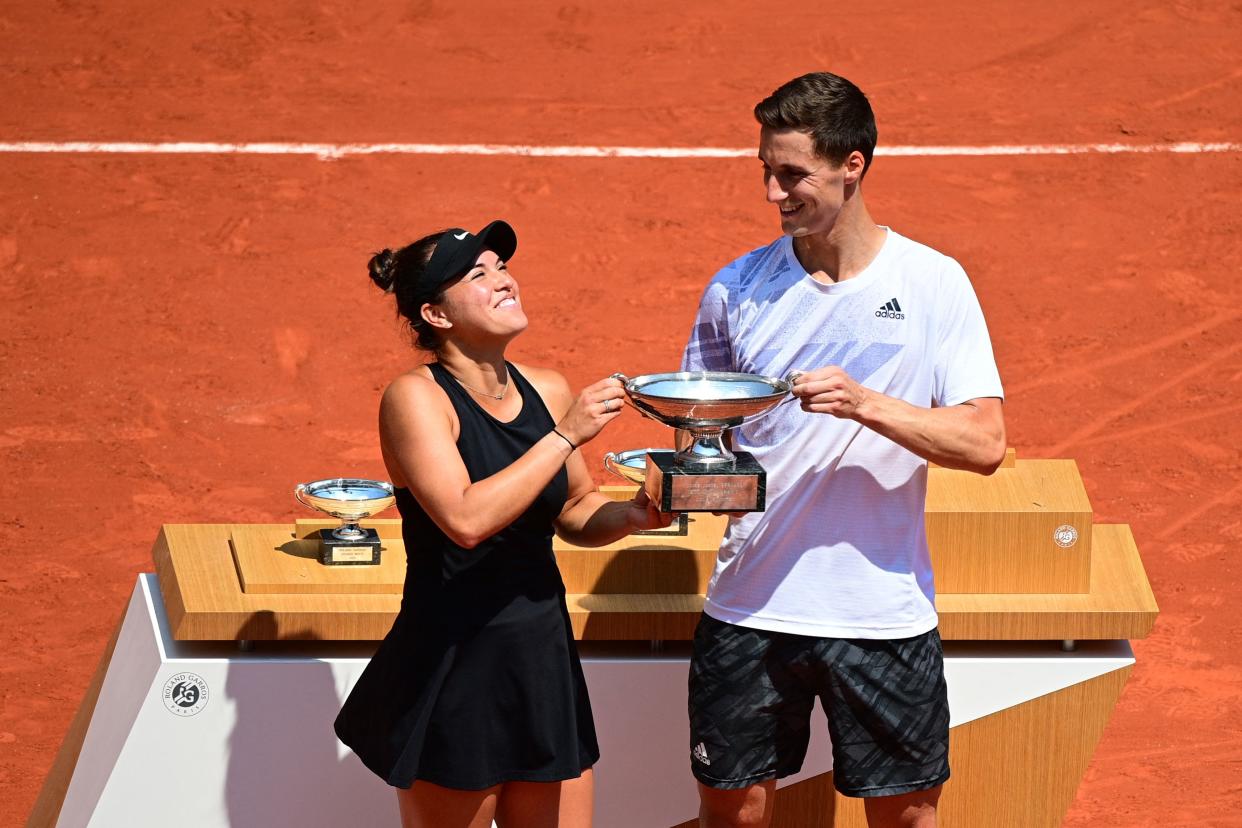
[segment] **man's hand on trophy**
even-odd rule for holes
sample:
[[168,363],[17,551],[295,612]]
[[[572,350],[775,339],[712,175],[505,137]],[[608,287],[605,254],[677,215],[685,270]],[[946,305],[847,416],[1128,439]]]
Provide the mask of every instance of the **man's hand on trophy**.
[[859,410],[866,402],[869,391],[859,384],[839,366],[829,366],[813,370],[795,373],[791,378],[793,384],[791,393],[799,400],[802,410],[813,413],[828,414],[841,418],[855,419]]
[[639,488],[630,503],[627,519],[632,527],[636,530],[647,530],[668,527],[677,516],[676,512],[661,512],[656,504],[651,501],[643,488]]
[[610,377],[585,388],[580,394],[564,417],[557,423],[556,429],[577,448],[597,436],[607,423],[619,415],[623,407],[625,394],[622,384],[619,380]]

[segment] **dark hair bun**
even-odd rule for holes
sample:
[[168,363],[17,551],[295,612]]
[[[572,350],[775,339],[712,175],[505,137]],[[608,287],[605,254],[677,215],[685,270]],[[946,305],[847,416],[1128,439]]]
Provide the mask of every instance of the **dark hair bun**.
[[443,301],[446,284],[428,286],[422,278],[437,243],[446,231],[440,231],[421,238],[396,250],[384,249],[374,254],[368,264],[369,275],[373,282],[387,293],[394,296],[398,314],[406,320],[409,328],[416,337],[417,347],[434,352],[440,345],[438,334],[421,316],[421,309],[424,303],[438,304]]
[[373,255],[368,264],[368,269],[370,277],[374,283],[387,293],[393,292],[393,286],[396,274],[396,256],[392,250],[387,248]]

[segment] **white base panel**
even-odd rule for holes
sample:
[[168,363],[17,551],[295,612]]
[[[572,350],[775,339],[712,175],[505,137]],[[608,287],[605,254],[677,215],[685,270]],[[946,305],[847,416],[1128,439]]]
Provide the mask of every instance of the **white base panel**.
[[[399,826],[395,795],[334,737],[331,721],[365,665],[374,645],[319,642],[281,645],[277,655],[266,644],[257,652],[241,652],[235,644],[188,644],[170,639],[156,577],[145,574],[138,579],[57,824],[59,828],[215,828],[270,828],[274,826]],[[603,756],[596,768],[596,827],[603,828],[663,827],[693,819],[699,805],[691,774],[686,706],[687,657],[684,643],[655,654],[636,644],[583,644],[582,655]],[[944,646],[953,727],[1133,664],[1129,642],[1084,642],[1076,652],[1061,653],[1058,642],[949,642]],[[814,716],[811,746],[801,772],[781,781],[782,786],[832,770],[831,746],[822,713]],[[166,684],[185,673],[201,679],[204,699],[186,709],[164,699]]]

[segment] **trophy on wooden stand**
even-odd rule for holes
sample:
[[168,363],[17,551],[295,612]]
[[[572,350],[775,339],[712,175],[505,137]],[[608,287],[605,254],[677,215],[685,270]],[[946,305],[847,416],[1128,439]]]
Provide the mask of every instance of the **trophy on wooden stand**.
[[380,563],[380,539],[375,529],[359,527],[358,522],[391,506],[395,500],[393,487],[389,482],[362,479],[334,478],[296,485],[295,497],[306,506],[342,520],[342,525],[334,529],[320,529],[320,563],[327,565],[363,565]]
[[[645,448],[606,453],[603,459],[604,467],[615,475],[642,488],[645,482],[648,455],[666,455],[671,457],[675,452],[670,449]],[[665,535],[684,536],[688,534],[689,522],[686,512],[680,512],[667,527],[635,531],[630,534],[643,536],[654,535]]]
[[622,479],[641,487],[645,484],[647,461],[648,454],[674,455],[674,449],[647,449],[634,449],[617,452],[608,452],[604,455],[603,462],[606,469]]
[[629,402],[643,414],[669,426],[689,432],[693,442],[678,451],[647,451],[643,485],[649,497],[663,511],[689,512],[764,511],[766,500],[766,472],[749,452],[731,452],[722,439],[725,431],[762,416],[781,402],[792,388],[787,380],[746,373],[698,371],[655,374],[629,378],[619,373],[612,376],[622,382]]

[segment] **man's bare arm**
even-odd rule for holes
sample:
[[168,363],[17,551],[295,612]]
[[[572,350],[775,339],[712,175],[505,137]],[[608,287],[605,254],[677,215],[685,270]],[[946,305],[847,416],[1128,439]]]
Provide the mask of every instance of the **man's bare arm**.
[[793,390],[804,411],[852,419],[892,440],[917,455],[944,467],[990,474],[1003,462],[1006,444],[1002,399],[990,397],[975,398],[958,405],[937,408],[923,408],[863,387],[836,365],[803,373],[796,378]]

